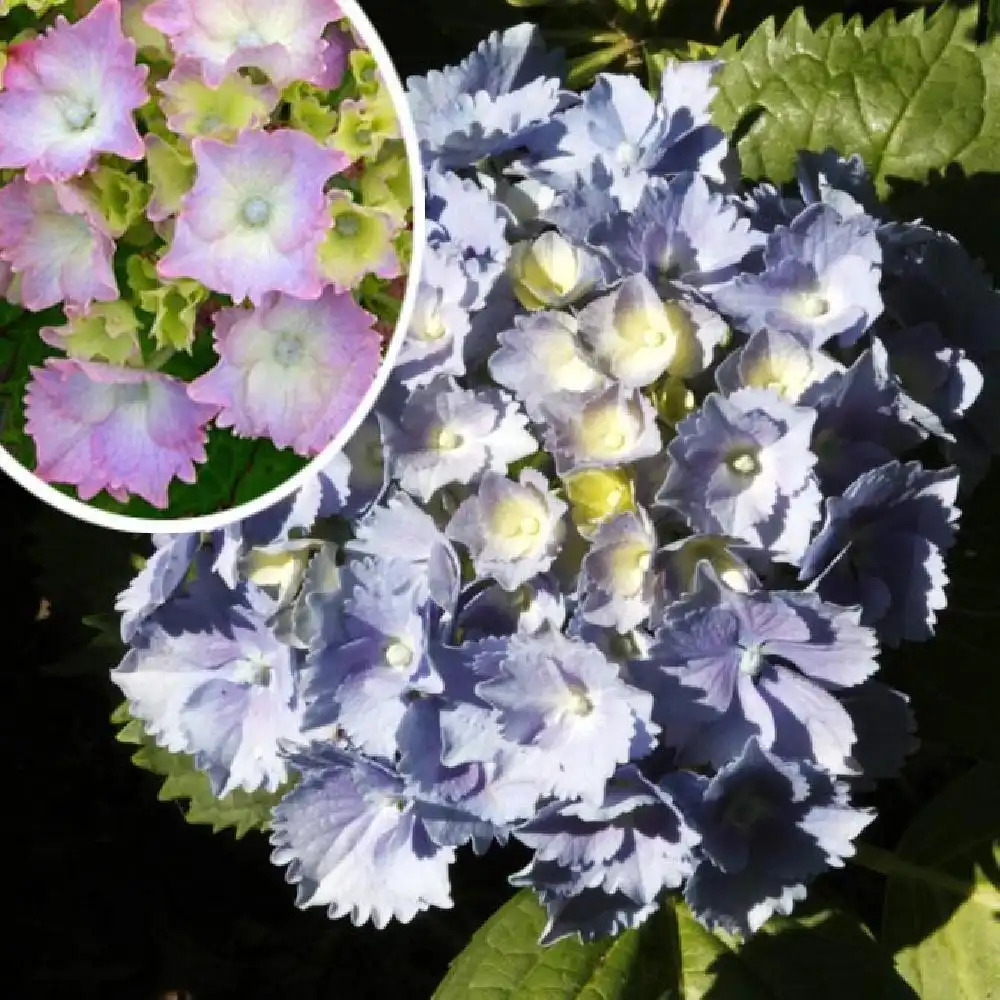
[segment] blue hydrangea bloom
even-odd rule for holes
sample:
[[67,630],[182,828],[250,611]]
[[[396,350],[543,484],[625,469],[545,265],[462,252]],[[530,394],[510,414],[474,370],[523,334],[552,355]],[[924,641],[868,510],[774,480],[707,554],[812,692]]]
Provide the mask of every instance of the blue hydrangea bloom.
[[764,235],[752,229],[736,201],[711,190],[702,175],[684,172],[670,180],[655,178],[648,182],[634,211],[618,213],[593,227],[587,234],[588,241],[607,250],[620,275],[644,274],[659,291],[668,291],[677,284],[702,286],[725,282],[733,277],[750,254],[764,245]]
[[275,808],[272,823],[272,863],[287,867],[286,880],[297,886],[296,901],[300,907],[325,906],[331,918],[347,916],[358,926],[370,921],[381,929],[393,918],[406,923],[430,907],[451,908],[448,868],[454,859],[454,848],[437,844],[428,833],[428,818],[438,818],[446,811],[415,796],[392,767],[327,744],[314,744],[290,757],[290,763],[302,778]]
[[174,594],[184,581],[201,542],[200,537],[196,532],[172,535],[154,535],[152,539],[156,549],[146,562],[142,569],[117,599],[115,609],[122,614],[121,627],[122,642],[130,643],[143,623]]
[[945,425],[952,424],[964,415],[977,400],[984,386],[984,377],[976,363],[969,358],[964,350],[949,343],[935,323],[925,322],[912,327],[885,331],[880,338],[887,351],[892,372],[899,378],[907,395],[929,410]]
[[443,165],[455,168],[470,165],[486,156],[514,149],[530,141],[566,98],[561,86],[562,65],[559,56],[546,52],[539,30],[533,25],[521,24],[502,32],[494,32],[460,64],[407,80],[408,100],[417,128],[426,165],[438,159]]
[[533,636],[514,635],[499,660],[497,675],[477,684],[477,695],[496,710],[499,727],[505,739],[540,751],[536,781],[541,792],[564,798],[603,799],[604,786],[619,764],[628,762],[637,751],[641,755],[650,751],[655,728],[650,721],[652,697],[621,680],[617,669],[596,647],[547,628]]
[[662,443],[654,409],[648,399],[637,390],[629,392],[619,385],[613,385],[603,392],[591,394],[582,401],[573,404],[564,399],[551,399],[545,409],[545,425],[544,437],[546,448],[555,458],[557,473],[561,476],[578,469],[617,466],[656,455],[661,451]]
[[696,917],[710,927],[741,935],[756,932],[774,913],[789,914],[797,901],[805,899],[807,882],[830,867],[840,867],[854,852],[853,839],[873,820],[872,812],[850,806],[847,786],[807,761],[782,759],[763,748],[758,740],[750,739],[741,753],[704,784],[703,796],[693,821],[702,836],[700,858],[683,894]]
[[839,698],[851,717],[856,735],[852,756],[859,774],[851,778],[852,788],[873,788],[878,781],[895,777],[899,774],[908,755],[917,749],[919,742],[915,735],[916,723],[907,695],[876,680],[869,680],[859,686],[840,693]]
[[239,787],[251,792],[261,787],[274,791],[286,779],[287,767],[280,751],[283,744],[302,742],[302,705],[299,692],[300,653],[276,638],[267,619],[274,605],[250,584],[236,592],[227,590],[215,576],[198,580],[149,619],[132,641],[132,647],[111,676],[125,695],[132,715],[142,721],[147,732],[168,750],[192,754],[196,765],[206,772],[216,795],[225,795]]
[[959,512],[955,505],[959,482],[957,470],[950,468],[937,471],[924,469],[918,462],[901,463],[894,460],[862,475],[845,489],[842,496],[828,498],[824,523],[802,559],[799,579],[811,581],[825,599],[844,604],[861,604],[863,623],[876,629],[883,643],[896,647],[903,639],[922,641],[933,635],[937,612],[946,606],[945,588],[948,580],[943,554],[953,543]]
[[352,560],[344,570],[341,591],[343,604],[335,641],[311,650],[303,676],[303,697],[306,705],[305,722],[309,728],[336,725],[355,747],[372,756],[391,759],[396,751],[395,735],[411,697],[420,693],[440,693],[443,685],[427,654],[433,619],[432,608],[411,577],[408,566],[399,560]]
[[654,719],[663,726],[666,741],[677,747],[682,761],[720,767],[733,758],[751,735],[759,738],[762,745],[786,756],[806,757],[835,772],[848,773],[855,736],[850,717],[833,692],[860,684],[877,670],[875,633],[859,624],[860,610],[826,603],[815,594],[786,591],[756,591],[745,593],[729,590],[710,572],[703,574],[698,591],[666,607],[647,659],[631,664],[635,681],[654,693]]
[[817,347],[836,337],[843,347],[855,343],[881,314],[883,307],[880,291],[882,251],[871,221],[865,215],[843,219],[835,209],[818,203],[807,208],[786,227],[778,227],[768,238],[764,253],[765,270],[759,275],[744,274],[710,291],[714,303],[740,329],[750,333],[765,327],[800,335]]
[[647,514],[640,508],[633,512],[627,512],[611,518],[601,524],[591,542],[591,549],[583,559],[578,586],[581,614],[584,620],[605,628],[613,628],[622,633],[629,632],[648,618],[653,603],[656,579],[653,564],[657,543],[655,532]]
[[460,296],[449,295],[450,299],[471,311],[482,308],[490,291],[502,272],[510,253],[510,246],[506,238],[507,216],[486,191],[473,181],[436,167],[426,173],[429,259],[422,268],[421,281],[451,292],[456,273],[466,277],[466,288]]
[[[511,878],[512,885],[539,888],[547,898],[550,920],[541,937],[546,944],[576,931],[586,940],[595,937],[595,921],[586,920],[573,927],[573,919],[602,905],[607,910],[617,911],[617,897],[622,896],[639,909],[635,916],[648,915],[662,890],[678,888],[693,868],[693,849],[701,837],[688,823],[671,794],[668,781],[658,785],[646,779],[634,765],[626,765],[616,770],[601,802],[555,802],[540,808],[532,820],[516,829],[514,836],[535,851],[531,864]],[[570,901],[597,889],[606,897],[603,901],[595,896],[578,901],[584,905],[570,906]],[[635,926],[638,919],[629,919],[628,926]]]
[[527,428],[527,418],[517,403],[500,390],[489,388],[475,390],[462,388],[452,378],[443,376],[412,392],[397,422],[390,425],[387,443],[395,476],[403,489],[425,502],[441,487],[449,483],[470,484],[488,470],[502,472],[511,463],[532,454],[537,448],[537,443]]
[[753,334],[741,348],[728,355],[715,370],[715,381],[722,393],[731,394],[742,388],[771,389],[789,403],[815,406],[817,401],[829,387],[843,367],[823,350],[812,346],[806,339],[794,334],[768,329],[762,329]]
[[655,101],[635,77],[601,73],[580,104],[556,116],[555,120],[562,128],[548,153],[534,160],[531,172],[556,188],[572,188],[581,177],[610,192],[624,211],[635,208],[648,178],[697,171],[722,180],[720,165],[727,148],[725,135],[710,122],[708,107],[714,92],[710,79],[717,64],[691,62],[671,64],[663,74],[661,100]]
[[547,479],[534,469],[525,468],[516,482],[489,471],[482,476],[477,493],[463,501],[452,516],[445,532],[449,537],[465,546],[472,558],[476,574],[483,579],[491,578],[507,590],[513,590],[550,567],[560,550],[565,531],[563,516],[569,506],[551,491]]
[[346,546],[348,551],[357,555],[374,557],[382,561],[397,560],[396,573],[406,566],[407,579],[416,586],[416,599],[420,604],[430,597],[439,607],[451,611],[457,600],[461,574],[459,560],[451,544],[428,514],[419,508],[407,494],[397,490],[381,504],[372,508],[364,518],[355,525],[355,536]]
[[876,339],[846,372],[829,380],[825,391],[815,402],[818,412],[815,426],[813,448],[818,457],[817,470],[825,492],[829,495],[840,493],[858,476],[903,454],[920,443],[925,435],[913,421],[911,410],[896,378],[890,373],[885,349]]
[[594,365],[585,352],[579,336],[578,320],[567,312],[543,311],[515,318],[513,327],[501,331],[498,337],[498,347],[489,360],[489,371],[494,380],[512,391],[533,419],[541,421],[546,406],[563,398],[569,406],[574,399],[606,388],[610,383],[606,376]]
[[713,392],[705,400],[700,410],[677,425],[677,435],[666,449],[672,462],[656,501],[677,510],[695,531],[729,535],[766,551],[775,559],[797,565],[810,540],[811,530],[819,516],[820,493],[812,470],[817,458],[810,450],[810,439],[816,414],[811,408],[792,406],[771,390],[744,389],[727,398]]

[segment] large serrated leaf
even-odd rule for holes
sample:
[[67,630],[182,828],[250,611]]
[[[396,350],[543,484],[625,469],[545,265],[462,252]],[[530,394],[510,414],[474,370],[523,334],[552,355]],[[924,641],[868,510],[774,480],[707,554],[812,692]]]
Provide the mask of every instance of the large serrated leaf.
[[884,196],[893,177],[923,182],[933,171],[943,172],[949,164],[958,164],[966,174],[1000,170],[1000,41],[975,44],[976,10],[947,4],[929,18],[922,9],[901,20],[887,13],[866,27],[860,18],[831,18],[814,30],[800,8],[778,30],[772,18],[762,24],[726,62],[718,77],[719,93],[714,105],[714,118],[723,128],[732,129],[754,110],[761,112],[738,144],[745,175],[783,182],[791,178],[799,149],[822,150],[831,146],[844,153],[860,153],[873,174],[878,189]]
[[481,927],[454,963],[433,1000],[842,1000],[843,996],[877,997],[881,1000],[906,1000],[913,996],[894,972],[890,960],[859,921],[843,910],[815,908],[797,917],[773,920],[745,946],[725,941],[702,927],[682,903],[669,899],[643,927],[591,945],[568,939],[546,948],[536,943],[545,923],[545,913],[529,890],[518,894]]
[[[1000,766],[982,763],[956,781],[922,811],[901,840],[896,852],[902,863],[916,866],[926,874],[919,878],[902,871],[889,877],[884,914],[883,943],[895,951],[898,970],[922,1000],[995,1000],[1000,997]],[[956,889],[964,884],[970,888],[964,894]]]
[[132,763],[165,778],[157,797],[162,801],[187,801],[183,808],[186,821],[211,826],[215,833],[231,827],[237,840],[252,830],[266,830],[269,826],[272,808],[281,798],[287,789],[283,788],[273,794],[262,790],[250,794],[239,789],[220,799],[213,794],[207,776],[195,767],[193,759],[185,754],[172,753],[160,747],[145,732],[140,722],[130,717],[126,705],[121,705],[112,716],[112,722],[122,727],[116,737],[118,741],[140,747],[131,757]]

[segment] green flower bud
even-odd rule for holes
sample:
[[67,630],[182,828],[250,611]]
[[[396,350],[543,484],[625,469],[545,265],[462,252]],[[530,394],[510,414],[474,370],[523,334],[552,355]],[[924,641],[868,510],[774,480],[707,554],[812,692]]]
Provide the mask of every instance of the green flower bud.
[[533,241],[525,241],[514,246],[508,265],[508,271],[516,298],[529,311],[539,311],[566,303],[577,289],[583,276],[583,254],[559,234],[553,231],[543,234]]

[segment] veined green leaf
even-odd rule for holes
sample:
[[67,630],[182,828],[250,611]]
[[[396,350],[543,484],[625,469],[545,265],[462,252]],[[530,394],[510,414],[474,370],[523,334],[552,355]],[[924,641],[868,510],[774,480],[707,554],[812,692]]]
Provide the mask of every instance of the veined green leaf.
[[861,19],[831,18],[814,30],[800,8],[778,30],[773,19],[766,20],[727,61],[718,78],[719,92],[714,107],[715,118],[722,128],[732,129],[755,109],[761,112],[738,145],[745,175],[783,182],[791,179],[799,149],[822,150],[832,145],[844,154],[860,153],[871,171],[880,194],[887,193],[890,177],[919,181],[955,162],[968,174],[1000,170],[1000,41],[975,44],[976,9],[946,4],[929,18],[922,9],[899,21],[889,12],[866,28]]
[[[982,763],[959,779],[925,807],[904,835],[895,853],[903,862],[938,874],[938,880],[913,877],[904,870],[889,876],[884,914],[883,943],[896,952],[896,967],[922,1000],[996,1000],[1000,995],[1000,783],[1000,766]],[[955,891],[956,884],[968,886],[965,894]]]

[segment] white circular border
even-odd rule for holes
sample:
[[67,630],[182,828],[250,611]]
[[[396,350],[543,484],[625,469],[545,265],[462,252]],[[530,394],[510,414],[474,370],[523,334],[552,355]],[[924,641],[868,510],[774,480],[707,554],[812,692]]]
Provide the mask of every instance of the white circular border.
[[402,82],[378,34],[356,0],[339,0],[340,9],[376,59],[380,72],[393,100],[402,133],[410,174],[413,205],[413,245],[407,285],[398,321],[375,379],[351,418],[327,447],[295,475],[261,497],[221,513],[171,520],[140,518],[104,511],[64,494],[29,471],[0,445],[0,469],[39,499],[67,514],[95,525],[122,532],[176,534],[216,530],[265,510],[282,501],[321,471],[343,448],[370,413],[393,368],[414,311],[426,240],[425,197],[418,135]]

